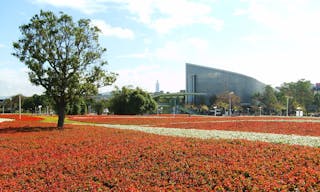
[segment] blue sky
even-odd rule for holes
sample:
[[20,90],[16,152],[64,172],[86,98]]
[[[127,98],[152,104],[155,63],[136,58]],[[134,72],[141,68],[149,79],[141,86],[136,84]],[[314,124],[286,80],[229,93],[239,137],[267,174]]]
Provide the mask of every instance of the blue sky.
[[[33,86],[29,83],[27,73],[28,69],[13,56],[12,42],[17,41],[20,36],[19,26],[28,23],[33,15],[38,14],[41,10],[48,10],[58,13],[62,11],[77,20],[81,18],[88,18],[102,30],[100,41],[102,45],[108,49],[106,57],[109,64],[108,70],[119,73],[115,86],[131,85],[138,86],[148,91],[155,91],[156,80],[160,80],[160,90],[174,92],[185,89],[185,66],[186,62],[233,71],[251,76],[267,84],[278,86],[285,82],[290,82],[305,78],[313,83],[320,82],[319,70],[320,56],[320,1],[316,0],[5,0],[0,2],[0,62],[0,96],[9,96],[21,93],[28,96],[44,91],[39,87]],[[106,88],[102,88],[100,92],[111,91],[113,86]]]

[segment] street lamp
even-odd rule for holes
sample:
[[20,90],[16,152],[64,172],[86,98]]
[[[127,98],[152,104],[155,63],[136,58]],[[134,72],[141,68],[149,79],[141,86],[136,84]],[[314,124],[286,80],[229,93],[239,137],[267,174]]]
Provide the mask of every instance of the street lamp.
[[19,95],[19,118],[21,121],[21,95]]
[[289,112],[289,99],[293,98],[289,96],[286,96],[287,100],[286,106],[287,104],[286,109],[286,116],[288,116]]
[[39,110],[39,114],[41,115],[41,111],[42,105],[40,105],[38,106]]
[[261,117],[262,108],[263,107],[259,106],[259,113]]
[[231,95],[235,93],[233,92],[229,92],[229,116],[233,115],[232,114],[232,110],[231,112],[232,108],[232,104]]

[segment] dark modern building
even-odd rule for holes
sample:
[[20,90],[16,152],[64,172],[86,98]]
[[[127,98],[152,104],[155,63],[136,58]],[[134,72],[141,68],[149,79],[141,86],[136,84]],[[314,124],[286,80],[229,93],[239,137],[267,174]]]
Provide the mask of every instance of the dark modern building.
[[190,95],[186,96],[186,104],[199,104],[204,103],[209,104],[209,100],[213,95],[217,95],[228,92],[232,92],[241,98],[241,104],[250,104],[252,95],[258,92],[262,92],[266,84],[260,82],[254,78],[241,74],[219,69],[207,67],[202,66],[188,63],[186,63],[186,93],[205,93],[205,96]]

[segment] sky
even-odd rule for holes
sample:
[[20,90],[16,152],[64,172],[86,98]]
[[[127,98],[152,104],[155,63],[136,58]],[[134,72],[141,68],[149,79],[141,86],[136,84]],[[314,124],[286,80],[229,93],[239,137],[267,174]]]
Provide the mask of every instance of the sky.
[[320,82],[320,1],[316,0],[2,0],[0,4],[0,96],[11,96],[17,94],[28,96],[43,93],[43,88],[32,86],[28,79],[28,68],[15,57],[10,54],[13,52],[12,43],[22,37],[18,27],[29,22],[32,16],[39,14],[40,10],[51,11],[58,15],[61,11],[73,17],[74,21],[84,18],[91,20],[92,24],[97,26],[101,29],[100,38],[101,45],[108,49],[105,57],[108,62],[107,70],[118,73],[118,78],[114,85],[99,89],[101,93],[112,90],[116,86],[120,87],[130,85],[139,87],[147,91],[155,92],[157,79],[160,85],[160,90],[167,92],[177,92],[185,89],[185,63],[191,63],[231,71],[250,76],[266,84],[276,87],[285,82],[295,82],[301,79],[309,80],[313,83]]

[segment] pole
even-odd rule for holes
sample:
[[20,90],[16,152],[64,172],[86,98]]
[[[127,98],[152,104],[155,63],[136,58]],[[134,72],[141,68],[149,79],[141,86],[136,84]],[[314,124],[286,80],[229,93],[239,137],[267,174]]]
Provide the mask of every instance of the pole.
[[232,106],[231,95],[235,93],[231,92],[229,94],[229,116],[233,115],[232,114],[232,110],[231,112],[232,109]]
[[289,102],[289,97],[287,97],[287,105],[286,112],[286,116],[288,116],[288,112]]
[[21,95],[19,95],[19,118],[21,121]]
[[262,107],[259,107],[259,112],[261,113],[259,113],[261,117],[261,115]]

